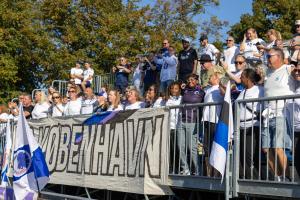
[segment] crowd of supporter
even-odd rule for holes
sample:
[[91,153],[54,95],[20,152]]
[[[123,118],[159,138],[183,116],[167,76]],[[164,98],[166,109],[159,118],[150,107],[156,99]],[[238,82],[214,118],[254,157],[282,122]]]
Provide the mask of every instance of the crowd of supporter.
[[[226,40],[227,48],[223,51],[218,50],[214,45],[209,43],[207,35],[200,35],[200,49],[196,50],[192,47],[190,38],[186,37],[182,39],[182,49],[177,51],[167,39],[162,41],[162,47],[156,52],[152,52],[147,55],[136,55],[136,63],[129,63],[125,57],[121,57],[118,64],[111,68],[115,76],[115,88],[102,87],[100,92],[94,93],[92,88],[94,72],[90,63],[83,63],[84,71],[79,62],[71,70],[66,97],[61,94],[52,87],[49,88],[47,95],[42,91],[36,91],[33,101],[30,94],[21,94],[18,99],[0,106],[0,121],[4,122],[12,118],[17,118],[18,112],[18,104],[22,102],[25,116],[28,119],[98,113],[106,111],[115,111],[146,108],[153,108],[186,104],[222,102],[225,93],[227,81],[231,82],[232,101],[255,98],[300,94],[300,20],[295,21],[295,34],[290,40],[284,41],[279,31],[272,29],[265,33],[269,41],[265,41],[258,37],[255,29],[250,28],[245,32],[243,41],[239,45],[235,45],[235,39],[229,35]],[[284,144],[290,140],[286,138],[288,134],[286,111],[285,103],[271,101],[264,109],[259,103],[246,103],[241,106],[240,120],[241,140],[252,141],[240,144],[246,152],[245,165],[246,171],[244,177],[249,177],[249,170],[253,164],[257,170],[259,148],[259,113],[269,119],[261,135],[262,151],[269,154],[268,163],[272,172],[280,178],[286,169],[287,159],[284,150],[289,144]],[[177,137],[177,144],[171,142],[171,149],[174,145],[179,147],[180,169],[183,174],[197,173],[197,151],[199,140],[197,131],[199,110],[194,107],[184,107],[179,110],[171,110],[170,125],[171,137]],[[207,160],[214,135],[214,131],[222,108],[216,106],[211,108],[201,110],[202,121],[204,125],[204,150]],[[300,103],[298,98],[293,105],[293,116],[295,136],[295,156],[300,155]],[[186,150],[190,152],[192,166],[187,165]],[[250,146],[254,144],[254,161],[249,156]],[[296,159],[295,166],[300,173],[300,162]],[[207,161],[207,175],[212,175]],[[247,132],[254,132],[254,138],[248,138],[252,136]],[[278,160],[277,172],[275,168],[275,160]],[[132,80],[128,79],[132,73]],[[174,135],[175,129],[178,133]]]

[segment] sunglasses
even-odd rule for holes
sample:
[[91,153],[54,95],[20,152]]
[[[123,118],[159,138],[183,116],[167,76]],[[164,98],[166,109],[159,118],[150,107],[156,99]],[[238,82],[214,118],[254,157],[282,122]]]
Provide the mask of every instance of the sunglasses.
[[226,40],[226,42],[232,41],[234,40]]
[[241,65],[242,64],[245,62],[236,61],[233,63]]
[[163,45],[169,44],[167,43],[163,43]]
[[73,90],[71,90],[67,92],[71,93],[75,93],[75,91]]
[[299,28],[300,26],[300,25],[296,25],[296,28]]
[[294,69],[293,72],[296,73],[300,73],[300,69]]
[[268,54],[267,53],[266,58],[269,59],[273,56],[278,55],[276,54]]
[[55,98],[53,95],[52,99],[59,99],[60,97],[59,96],[55,96]]

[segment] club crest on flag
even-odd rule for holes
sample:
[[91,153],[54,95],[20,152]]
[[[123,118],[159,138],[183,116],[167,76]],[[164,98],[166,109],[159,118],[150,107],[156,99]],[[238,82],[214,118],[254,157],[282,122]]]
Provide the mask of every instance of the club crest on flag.
[[17,177],[21,177],[30,169],[31,165],[31,157],[30,153],[23,149],[22,150],[18,150],[14,155],[14,176]]

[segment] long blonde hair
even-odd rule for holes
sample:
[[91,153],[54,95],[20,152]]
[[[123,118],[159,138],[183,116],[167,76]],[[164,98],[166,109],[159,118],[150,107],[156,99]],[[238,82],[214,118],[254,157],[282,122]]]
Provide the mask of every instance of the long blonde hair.
[[108,94],[111,92],[113,92],[116,97],[116,99],[114,103],[111,103],[110,101],[112,108],[113,106],[113,109],[119,108],[118,107],[120,103],[121,102],[120,97],[119,91],[115,90],[110,90]]

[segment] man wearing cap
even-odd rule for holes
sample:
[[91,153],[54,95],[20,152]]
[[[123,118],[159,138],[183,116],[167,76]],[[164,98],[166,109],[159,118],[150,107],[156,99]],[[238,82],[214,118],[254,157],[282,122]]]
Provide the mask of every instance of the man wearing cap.
[[197,63],[197,59],[198,59],[196,50],[191,47],[190,44],[191,40],[189,38],[186,38],[182,39],[183,50],[180,51],[178,57],[178,79],[182,81],[186,81],[188,75],[193,73],[194,75],[196,72]]
[[204,88],[208,86],[209,84],[209,77],[214,73],[218,73],[222,75],[226,74],[225,73],[224,69],[222,67],[218,66],[217,66],[212,63],[213,61],[210,56],[211,55],[206,54],[202,54],[204,55],[201,55],[200,60],[199,59],[201,66],[201,86]]
[[211,57],[213,64],[216,64],[216,58],[219,56],[220,52],[213,44],[209,44],[208,42],[208,38],[207,35],[202,35],[200,38],[200,44],[201,46],[199,50],[199,54],[200,56],[204,54],[208,54]]

